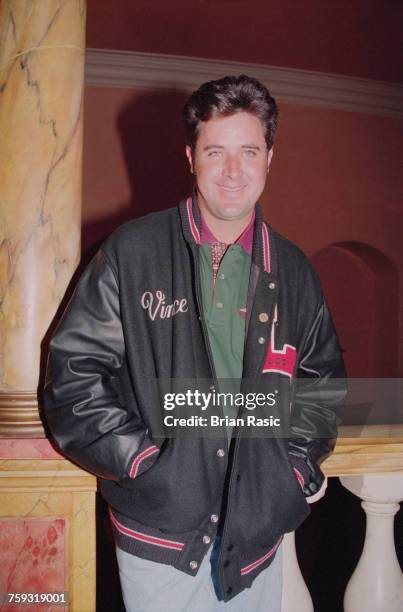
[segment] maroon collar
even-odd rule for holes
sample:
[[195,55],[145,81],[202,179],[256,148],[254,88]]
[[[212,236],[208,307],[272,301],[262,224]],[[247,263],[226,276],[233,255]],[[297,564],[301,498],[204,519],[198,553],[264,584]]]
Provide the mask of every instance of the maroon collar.
[[[253,237],[255,218],[255,211],[253,214],[251,221],[234,243],[239,244],[248,255],[251,256],[252,252]],[[217,243],[221,241],[217,240],[207,225],[202,214],[201,217],[201,235],[200,244],[208,244]]]

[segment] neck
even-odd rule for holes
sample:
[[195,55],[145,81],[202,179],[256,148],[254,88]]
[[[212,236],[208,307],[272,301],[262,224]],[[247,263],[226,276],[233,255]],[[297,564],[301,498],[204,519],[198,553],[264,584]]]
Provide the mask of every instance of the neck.
[[245,217],[238,219],[233,219],[229,220],[223,219],[219,219],[210,214],[208,210],[204,206],[200,206],[201,213],[205,222],[210,230],[217,240],[226,244],[232,244],[236,241],[250,223],[253,216],[254,210],[253,210]]

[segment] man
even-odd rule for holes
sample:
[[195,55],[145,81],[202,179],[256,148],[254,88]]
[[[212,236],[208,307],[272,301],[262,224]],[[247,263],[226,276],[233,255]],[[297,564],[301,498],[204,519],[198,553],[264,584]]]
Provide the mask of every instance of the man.
[[[110,236],[84,274],[50,345],[45,401],[48,424],[63,453],[100,478],[101,491],[110,506],[125,605],[129,611],[212,612],[216,610],[280,612],[281,605],[281,542],[283,534],[296,528],[310,512],[304,496],[318,492],[324,477],[318,465],[333,449],[341,393],[324,393],[324,384],[345,374],[336,335],[315,273],[299,249],[273,231],[263,220],[258,200],[263,191],[272,158],[278,107],[266,88],[256,80],[243,75],[206,83],[193,93],[183,110],[187,137],[186,153],[196,184],[194,195],[173,208],[126,223]],[[230,379],[234,392],[244,398],[240,405],[218,407],[219,427],[200,427],[195,437],[169,432],[162,403],[154,398],[160,381],[208,380],[211,398]],[[266,427],[250,421],[249,399],[259,394],[268,401],[259,414],[277,417]]]

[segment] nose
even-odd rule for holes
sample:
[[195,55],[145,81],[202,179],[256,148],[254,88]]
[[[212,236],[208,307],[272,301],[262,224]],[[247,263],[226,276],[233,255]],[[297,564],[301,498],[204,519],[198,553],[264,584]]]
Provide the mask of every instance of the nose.
[[225,157],[225,161],[223,167],[223,175],[229,178],[235,178],[239,177],[242,172],[241,162],[238,156],[234,154],[229,154]]

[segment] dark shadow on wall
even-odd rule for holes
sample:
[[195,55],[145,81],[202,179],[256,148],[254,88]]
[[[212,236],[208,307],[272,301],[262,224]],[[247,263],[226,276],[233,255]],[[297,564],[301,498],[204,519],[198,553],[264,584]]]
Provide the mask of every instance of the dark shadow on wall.
[[121,140],[127,173],[131,188],[131,201],[122,203],[119,213],[96,222],[84,225],[82,229],[82,249],[84,259],[87,263],[99,244],[115,229],[123,223],[146,214],[175,206],[192,191],[192,183],[184,150],[185,146],[185,136],[181,121],[182,108],[188,96],[178,92],[155,91],[142,94],[137,93],[129,103],[122,108],[117,118],[117,125]]
[[125,612],[125,609],[121,593],[118,568],[115,550],[114,538],[109,517],[107,504],[98,492],[96,502],[96,607],[96,612]]

